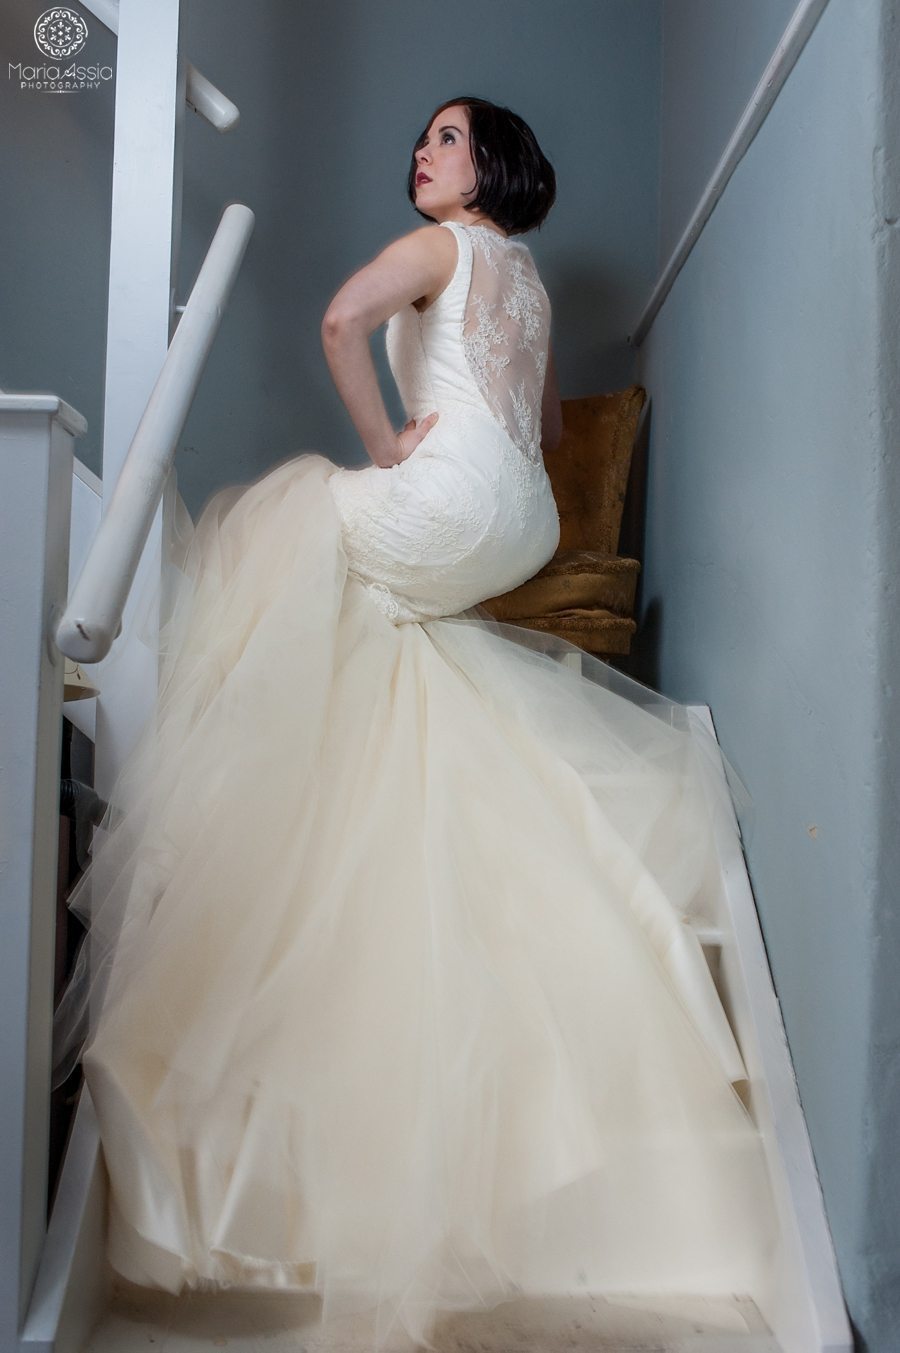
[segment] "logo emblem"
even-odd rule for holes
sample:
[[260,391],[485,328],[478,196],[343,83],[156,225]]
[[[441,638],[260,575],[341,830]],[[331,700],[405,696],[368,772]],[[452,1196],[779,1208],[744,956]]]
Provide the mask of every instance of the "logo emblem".
[[72,9],[63,7],[54,7],[43,12],[37,19],[34,29],[34,37],[37,47],[46,55],[57,59],[69,57],[81,51],[87,39],[87,25],[81,16]]

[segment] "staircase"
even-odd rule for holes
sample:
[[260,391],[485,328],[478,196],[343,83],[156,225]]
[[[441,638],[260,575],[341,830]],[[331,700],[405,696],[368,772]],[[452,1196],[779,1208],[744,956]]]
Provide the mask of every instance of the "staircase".
[[[434,1341],[443,1353],[625,1353],[776,1353],[782,1349],[751,1299],[675,1296],[654,1298],[573,1296],[522,1299],[503,1304],[491,1311],[455,1314],[439,1324]],[[354,1317],[321,1328],[316,1300],[277,1294],[269,1296],[195,1294],[189,1300],[147,1291],[117,1278],[109,1306],[89,1340],[89,1353],[136,1353],[152,1344],[165,1347],[165,1353],[189,1353],[226,1347],[233,1353],[258,1353],[263,1339],[269,1353],[368,1353],[366,1323]],[[414,1345],[397,1341],[384,1353],[410,1353]]]
[[[129,166],[127,136],[146,106],[149,77],[175,101],[156,166],[168,180],[173,247],[163,274],[144,280],[156,293],[154,309],[111,286],[102,520],[96,484],[74,464],[73,443],[87,431],[81,415],[53,395],[0,394],[0,460],[8,528],[0,532],[0,569],[17,583],[5,612],[11,698],[3,711],[5,756],[0,761],[0,795],[19,815],[0,861],[0,906],[11,919],[0,956],[0,989],[3,993],[0,1124],[6,1151],[0,1165],[0,1242],[6,1260],[0,1274],[0,1353],[128,1353],[139,1348],[252,1350],[364,1353],[372,1336],[363,1318],[342,1319],[323,1328],[317,1298],[277,1292],[171,1295],[139,1288],[112,1273],[105,1259],[104,1234],[108,1183],[90,1096],[82,1087],[49,1217],[46,1172],[56,792],[62,693],[62,651],[89,664],[102,660],[122,624],[128,640],[128,589],[138,571],[158,566],[160,506],[177,440],[252,226],[252,213],[237,203],[227,208],[187,306],[172,305],[170,286],[177,246],[180,167],[178,127],[185,99],[224,129],[236,121],[236,109],[183,59],[179,0],[132,0],[120,17],[110,0],[86,6],[120,32],[115,173]],[[487,1310],[448,1316],[435,1335],[445,1353],[552,1353],[555,1349],[723,1353],[850,1353],[852,1343],[823,1202],[737,829],[719,839],[721,885],[715,915],[698,934],[749,1074],[748,1104],[764,1143],[781,1223],[779,1251],[759,1291],[727,1295],[535,1293]],[[118,666],[73,718],[96,743],[102,773],[112,779],[126,751],[129,726],[141,721],[127,664]],[[111,268],[132,277],[143,266],[124,242],[141,204],[115,192]],[[144,346],[142,380],[135,380],[135,345],[128,346],[129,378],[115,366],[125,325],[145,329],[165,316],[163,347]],[[129,190],[158,202],[159,186],[147,161]],[[137,94],[128,93],[129,60],[139,61],[145,84]],[[165,60],[146,56],[162,31],[171,35]],[[716,736],[708,707],[697,704],[692,715]],[[69,575],[79,581],[67,607]]]

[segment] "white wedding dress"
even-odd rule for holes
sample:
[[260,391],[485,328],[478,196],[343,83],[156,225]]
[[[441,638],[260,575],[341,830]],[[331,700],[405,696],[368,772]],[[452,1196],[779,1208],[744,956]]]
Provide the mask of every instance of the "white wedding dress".
[[717,879],[712,824],[730,820],[712,741],[686,709],[585,654],[580,671],[559,661],[573,646],[490,618],[479,603],[528,579],[555,553],[560,520],[538,446],[550,307],[527,245],[482,226],[446,222],[459,247],[450,285],[423,313],[408,305],[387,326],[389,362],[409,416],[441,415],[411,456],[395,468],[343,469],[315,451],[297,455],[249,487],[221,491],[207,507],[178,561],[155,718],[120,780],[89,871],[69,903],[90,929],[55,1021],[57,1081],[82,1057],[111,1181],[108,1258],[131,1281],[160,1288],[291,1288],[321,1294],[323,1315],[370,1311],[376,1349],[403,1331],[427,1343],[442,1310],[490,1306],[522,1292],[748,1292],[776,1242],[776,1219],[759,1135],[735,1088],[746,1070],[690,920],[707,916]]

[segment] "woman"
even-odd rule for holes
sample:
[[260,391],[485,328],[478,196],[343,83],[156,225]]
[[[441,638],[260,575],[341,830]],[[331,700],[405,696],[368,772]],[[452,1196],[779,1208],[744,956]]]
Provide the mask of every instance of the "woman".
[[[711,829],[728,791],[705,773],[705,749],[685,710],[585,654],[580,672],[558,661],[574,646],[491,620],[479,603],[530,578],[557,550],[560,523],[540,451],[558,443],[561,417],[549,345],[550,304],[522,235],[541,224],[555,199],[554,173],[527,125],[509,110],[466,96],[440,106],[414,148],[408,194],[429,224],[392,243],[339,290],[322,322],[326,358],[373,465],[345,470],[313,451],[295,457],[247,488],[220,492],[205,509],[180,564],[182,581],[166,631],[157,719],[122,777],[88,879],[71,902],[92,930],[56,1019],[58,1080],[81,1054],[111,1178],[109,1259],[131,1281],[168,1289],[230,1286],[317,1291],[323,1313],[370,1312],[376,1349],[404,1331],[426,1343],[441,1310],[492,1305],[522,1291],[748,1291],[776,1236],[761,1140],[734,1086],[747,1074],[688,917],[708,910],[716,872]],[[368,336],[386,320],[389,361],[410,419],[398,435],[390,427],[370,360]]]

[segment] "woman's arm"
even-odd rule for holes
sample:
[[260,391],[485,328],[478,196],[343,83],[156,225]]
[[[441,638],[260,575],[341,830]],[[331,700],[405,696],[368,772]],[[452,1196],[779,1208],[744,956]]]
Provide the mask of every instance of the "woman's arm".
[[542,398],[541,431],[541,448],[543,452],[552,451],[558,447],[562,436],[563,426],[561,404],[558,388],[552,345],[548,345],[548,360]]
[[386,247],[374,260],[355,273],[338,291],[323,316],[321,335],[327,362],[337,389],[373,463],[385,468],[403,461],[432,424],[437,415],[429,415],[430,422],[415,436],[407,423],[402,442],[390,423],[377,379],[369,343],[370,335],[403,306],[442,290],[449,281],[456,263],[457,246],[453,233],[435,224],[417,229]]

